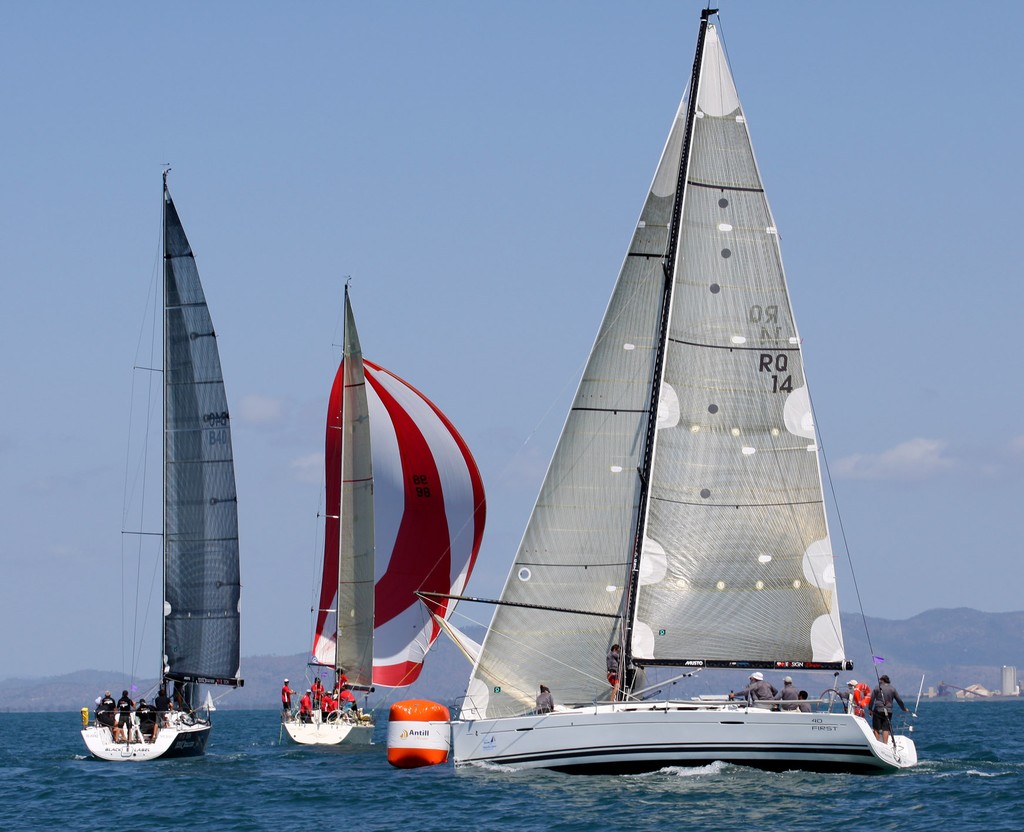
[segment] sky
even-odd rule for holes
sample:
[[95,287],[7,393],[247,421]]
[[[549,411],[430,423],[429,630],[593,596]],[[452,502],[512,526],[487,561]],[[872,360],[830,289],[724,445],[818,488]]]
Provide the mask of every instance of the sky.
[[[506,576],[627,247],[692,63],[700,3],[683,0],[557,2],[111,3],[5,3],[0,31],[0,148],[1,346],[0,476],[0,677],[53,675],[80,669],[157,671],[157,625],[122,579],[126,451],[135,364],[159,257],[161,171],[171,163],[170,188],[198,262],[219,341],[233,423],[243,574],[242,656],[301,653],[309,648],[327,395],[339,357],[343,284],[348,276],[364,354],[420,388],[450,417],[474,452],[487,490],[488,526],[468,593],[495,598]],[[1024,445],[1018,338],[1024,293],[1019,252],[1024,134],[1020,105],[1024,3],[996,0],[977,7],[941,0],[841,3],[721,2],[721,30],[778,228],[821,439],[843,523],[833,525],[843,610],[899,620],[938,606],[1020,611]]]

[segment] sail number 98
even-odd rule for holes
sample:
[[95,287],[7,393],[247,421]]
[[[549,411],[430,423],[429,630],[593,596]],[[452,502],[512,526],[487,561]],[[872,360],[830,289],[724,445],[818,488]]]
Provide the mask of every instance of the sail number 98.
[[418,474],[414,474],[412,477],[412,483],[417,497],[426,498],[431,497],[428,477],[426,475]]

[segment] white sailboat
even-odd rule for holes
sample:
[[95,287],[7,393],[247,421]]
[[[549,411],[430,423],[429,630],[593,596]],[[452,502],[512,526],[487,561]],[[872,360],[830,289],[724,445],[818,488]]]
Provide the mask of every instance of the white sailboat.
[[[463,591],[476,561],[485,522],[485,498],[479,471],[465,442],[442,412],[418,390],[384,368],[363,359],[347,286],[346,286],[344,351],[330,395],[325,443],[326,489],[325,544],[311,666],[331,669],[328,687],[345,676],[349,690],[368,692],[376,687],[405,687],[418,678],[424,657],[457,603],[449,597]],[[317,710],[305,721],[297,715],[286,716],[284,727],[291,741],[306,745],[369,745],[374,727],[370,715],[352,710]],[[419,591],[445,596],[428,604],[418,598]]]
[[200,717],[201,685],[242,686],[239,669],[240,580],[236,490],[228,408],[215,333],[192,252],[168,189],[166,171],[163,180],[164,313],[163,318],[163,597],[161,683],[175,703],[152,742],[139,731],[124,731],[122,741],[116,743],[112,729],[98,720],[81,731],[89,752],[102,760],[131,761],[201,755],[205,750],[211,729],[208,710]]
[[[776,231],[751,146],[748,128],[717,29],[703,11],[689,91],[679,109],[576,395],[452,729],[454,764],[486,763],[584,773],[623,773],[724,761],[767,768],[870,772],[914,766],[916,747],[905,735],[881,744],[863,718],[852,714],[762,709],[738,702],[652,698],[644,676],[706,668],[789,671],[847,669],[813,419]],[[622,645],[623,689],[613,702],[604,659],[614,642]],[[557,705],[549,714],[532,711],[540,683],[550,687]]]

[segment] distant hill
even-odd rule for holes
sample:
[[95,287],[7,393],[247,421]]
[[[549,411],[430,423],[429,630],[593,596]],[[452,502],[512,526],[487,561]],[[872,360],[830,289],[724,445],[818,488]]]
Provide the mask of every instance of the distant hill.
[[[888,672],[904,697],[914,696],[923,674],[926,688],[943,682],[963,688],[976,682],[993,691],[1001,687],[1001,666],[1012,665],[1024,676],[1024,612],[990,613],[961,608],[930,610],[906,620],[862,619],[858,615],[842,614],[847,653],[855,662],[855,671],[840,675],[840,682],[858,676],[873,682],[875,671],[872,656],[885,658],[879,672]],[[107,688],[117,696],[129,683],[121,673],[85,670],[59,676],[0,681],[0,711],[71,711],[90,704]],[[286,676],[295,690],[306,687],[306,655],[255,656],[242,659],[245,686],[224,696],[217,707],[236,709],[279,708],[279,690]],[[429,698],[449,705],[463,693],[470,667],[465,657],[443,636],[432,648],[419,681],[405,689],[394,691],[380,689],[371,696],[370,705],[386,705],[402,699]],[[681,682],[670,690],[671,695],[685,696],[708,692],[721,692],[745,683],[735,672],[705,671],[695,678]],[[793,673],[797,684],[817,693],[829,684],[827,678]],[[156,679],[136,683],[139,697],[152,693]],[[468,636],[481,640],[482,632],[469,631]],[[777,685],[781,681],[768,674]]]

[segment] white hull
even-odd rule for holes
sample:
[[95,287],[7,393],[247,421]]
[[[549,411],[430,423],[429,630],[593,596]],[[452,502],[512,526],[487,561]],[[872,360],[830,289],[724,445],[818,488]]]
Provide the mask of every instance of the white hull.
[[314,716],[314,721],[306,723],[294,719],[284,723],[284,727],[290,739],[299,745],[354,746],[367,746],[371,744],[374,727],[373,722],[351,722],[341,719],[322,721]]
[[207,722],[197,722],[190,725],[178,723],[172,727],[161,728],[154,742],[138,741],[140,737],[136,734],[135,741],[115,743],[110,728],[99,725],[92,725],[81,730],[88,751],[94,756],[105,761],[125,761],[134,762],[166,758],[197,756],[204,753],[212,726]]
[[910,767],[917,763],[916,749],[910,738],[898,736],[886,746],[875,740],[869,725],[862,718],[843,713],[778,712],[733,705],[708,706],[682,701],[643,703],[615,703],[527,716],[454,721],[451,726],[455,766],[477,763],[505,765],[517,768],[544,768],[575,773],[639,773],[671,766],[696,766],[721,761],[773,770],[805,770],[874,773]]

